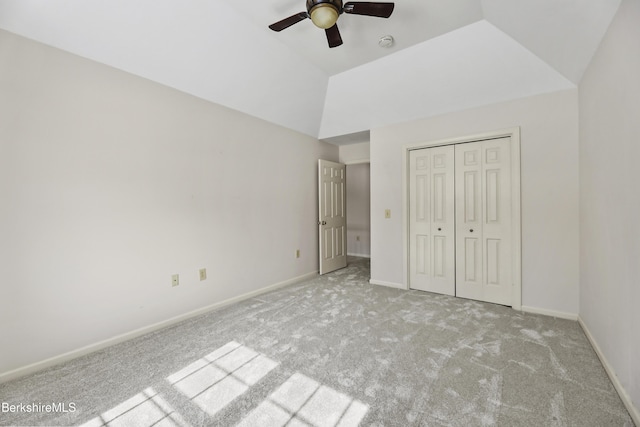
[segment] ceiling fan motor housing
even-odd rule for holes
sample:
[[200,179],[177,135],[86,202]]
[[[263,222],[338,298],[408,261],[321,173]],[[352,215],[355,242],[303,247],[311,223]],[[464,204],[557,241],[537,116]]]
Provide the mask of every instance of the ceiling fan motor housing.
[[342,0],[307,0],[307,12],[313,23],[320,28],[327,29],[334,25],[339,15],[343,13],[343,9]]
[[317,6],[322,5],[328,5],[333,6],[337,10],[340,15],[343,11],[343,4],[342,0],[306,0],[307,12],[310,14],[312,10]]

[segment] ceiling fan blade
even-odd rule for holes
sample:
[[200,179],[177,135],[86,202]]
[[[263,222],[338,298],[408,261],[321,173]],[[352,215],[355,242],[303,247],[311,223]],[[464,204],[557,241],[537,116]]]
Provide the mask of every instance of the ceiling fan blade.
[[343,43],[340,33],[338,29],[337,24],[334,24],[333,26],[325,30],[329,47],[332,48],[342,45]]
[[269,25],[269,28],[277,32],[281,31],[309,17],[308,16],[307,12],[300,12],[273,24]]
[[378,17],[385,18],[389,18],[394,9],[394,3],[390,2],[346,2],[343,7],[345,13]]

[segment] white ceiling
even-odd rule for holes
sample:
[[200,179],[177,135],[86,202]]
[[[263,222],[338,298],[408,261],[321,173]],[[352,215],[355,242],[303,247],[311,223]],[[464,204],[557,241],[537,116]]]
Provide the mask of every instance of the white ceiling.
[[331,77],[326,99],[320,137],[324,139],[341,137],[330,141],[339,144],[350,142],[342,139],[342,134],[351,134],[375,127],[411,120],[534,95],[573,88],[574,84],[528,50],[489,23],[483,20],[438,37],[426,43],[420,43],[395,54]]
[[[337,48],[329,49],[324,31],[314,26],[310,19],[300,22],[279,33],[271,34],[303,56],[323,69],[331,75],[342,72],[390,54],[479,20],[484,19],[480,0],[397,0],[392,16],[388,19],[348,14],[343,14],[339,17],[338,25],[344,44]],[[233,7],[239,10],[255,24],[263,27],[299,12],[305,11],[305,0],[269,0],[265,1],[245,0],[233,0]],[[378,40],[387,33],[395,38],[395,46],[387,49],[379,47]]]
[[[283,126],[339,144],[358,142],[372,127],[505,100],[577,86],[621,1],[615,0],[396,0],[394,14],[388,19],[342,14],[338,22],[344,45],[329,50],[324,33],[307,19],[279,33],[269,30],[267,25],[305,9],[305,0],[55,0],[0,0],[0,28],[135,74]],[[390,49],[379,48],[377,39],[386,34],[393,35],[397,43]]]

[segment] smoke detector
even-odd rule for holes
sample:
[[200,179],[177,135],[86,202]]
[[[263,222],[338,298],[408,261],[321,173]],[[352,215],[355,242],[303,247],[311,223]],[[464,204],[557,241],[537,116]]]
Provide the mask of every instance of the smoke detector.
[[382,36],[379,40],[378,43],[380,47],[387,48],[391,47],[394,43],[394,38],[390,35],[384,35],[386,36]]

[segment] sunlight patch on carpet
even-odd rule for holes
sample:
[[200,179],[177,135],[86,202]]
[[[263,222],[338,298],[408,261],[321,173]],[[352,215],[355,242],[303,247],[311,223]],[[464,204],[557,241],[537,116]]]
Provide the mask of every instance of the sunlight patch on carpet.
[[369,407],[365,404],[299,373],[295,373],[237,425],[247,427],[262,425],[274,426],[295,425],[305,425],[334,427],[358,426],[367,414]]
[[174,410],[169,403],[152,388],[147,388],[142,392],[137,394],[100,415],[83,424],[82,427],[90,427],[109,426],[113,427],[142,426],[179,426],[181,427],[189,425],[184,420],[181,415]]
[[230,342],[201,359],[194,362],[183,369],[167,377],[168,381],[186,397],[190,399],[209,415],[213,416],[234,400],[246,392],[252,386],[278,366],[278,363],[255,351],[236,342]]

